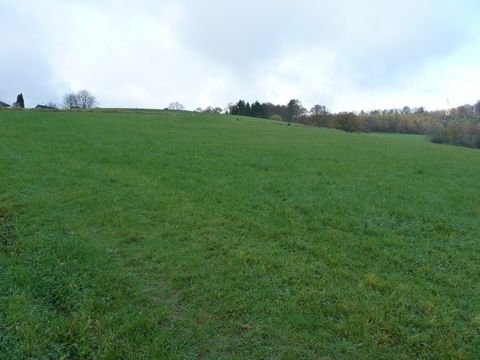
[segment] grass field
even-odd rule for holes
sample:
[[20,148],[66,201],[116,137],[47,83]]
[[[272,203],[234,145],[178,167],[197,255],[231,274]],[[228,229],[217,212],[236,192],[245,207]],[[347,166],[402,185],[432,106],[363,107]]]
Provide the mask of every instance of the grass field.
[[71,112],[0,111],[0,359],[138,359],[187,358],[370,359],[450,358],[469,359],[480,358],[480,151],[432,144],[415,137],[354,134],[235,117],[147,111]]

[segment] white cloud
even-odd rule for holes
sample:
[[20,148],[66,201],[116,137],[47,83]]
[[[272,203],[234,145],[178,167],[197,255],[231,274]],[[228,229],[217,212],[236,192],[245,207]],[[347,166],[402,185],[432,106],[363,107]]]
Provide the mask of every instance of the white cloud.
[[480,47],[468,45],[478,39],[478,27],[473,17],[479,6],[471,0],[418,1],[342,0],[255,1],[187,0],[168,1],[88,0],[45,0],[41,2],[24,0],[8,4],[0,3],[0,30],[5,38],[0,59],[0,100],[6,101],[23,90],[28,104],[59,99],[64,92],[87,88],[97,96],[102,106],[163,107],[173,101],[180,101],[190,108],[212,105],[224,105],[239,98],[285,103],[291,98],[299,98],[308,106],[321,102],[336,111],[409,105],[416,106],[439,107],[448,96],[454,103],[470,102],[479,93],[477,73],[473,59],[479,60]]

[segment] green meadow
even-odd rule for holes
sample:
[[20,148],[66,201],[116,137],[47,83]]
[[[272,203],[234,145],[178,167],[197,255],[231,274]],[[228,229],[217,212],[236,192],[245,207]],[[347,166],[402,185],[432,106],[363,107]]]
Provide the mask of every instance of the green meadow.
[[356,134],[241,117],[138,110],[134,111],[48,112],[0,110],[0,359],[412,359],[480,359],[480,150],[432,144],[418,136]]

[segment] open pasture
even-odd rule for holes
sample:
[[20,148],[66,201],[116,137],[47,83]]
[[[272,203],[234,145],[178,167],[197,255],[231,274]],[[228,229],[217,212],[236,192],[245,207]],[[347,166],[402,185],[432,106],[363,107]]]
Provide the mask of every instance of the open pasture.
[[268,358],[462,358],[480,358],[480,151],[433,144],[408,136],[373,136],[283,124],[265,120],[175,112],[113,111],[81,112],[0,111],[0,359],[31,359]]

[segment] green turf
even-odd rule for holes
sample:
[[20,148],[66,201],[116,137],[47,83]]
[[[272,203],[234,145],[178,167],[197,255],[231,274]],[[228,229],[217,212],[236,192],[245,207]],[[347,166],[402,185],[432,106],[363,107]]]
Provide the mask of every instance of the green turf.
[[473,359],[480,357],[480,151],[415,141],[410,137],[370,136],[235,117],[166,112],[113,110],[106,112],[66,112],[0,111],[0,359],[109,359],[216,358],[231,359],[274,358],[390,359],[443,358]]
[[389,133],[368,133],[364,135],[370,136],[386,138],[393,140],[399,140],[403,141],[407,140],[424,142],[429,141],[428,137],[424,135],[409,134]]

